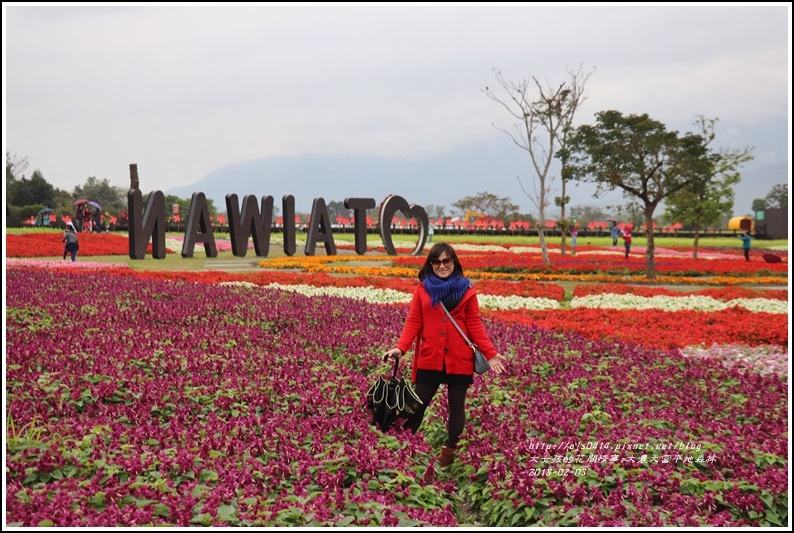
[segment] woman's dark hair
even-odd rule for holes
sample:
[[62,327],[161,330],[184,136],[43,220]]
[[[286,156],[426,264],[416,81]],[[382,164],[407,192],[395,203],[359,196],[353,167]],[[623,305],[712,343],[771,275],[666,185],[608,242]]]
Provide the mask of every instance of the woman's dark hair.
[[418,276],[420,280],[424,280],[428,275],[433,273],[433,268],[431,264],[431,260],[436,260],[442,253],[446,252],[447,257],[453,259],[454,268],[453,269],[452,276],[458,275],[463,277],[463,269],[455,251],[448,243],[436,243],[430,250],[424,265],[419,272]]

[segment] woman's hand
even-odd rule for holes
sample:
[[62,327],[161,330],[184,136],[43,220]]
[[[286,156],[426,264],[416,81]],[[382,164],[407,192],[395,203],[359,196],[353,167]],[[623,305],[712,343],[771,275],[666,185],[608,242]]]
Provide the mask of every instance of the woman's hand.
[[494,373],[498,375],[505,371],[506,358],[500,354],[498,354],[488,361],[490,368]]
[[383,362],[387,362],[391,357],[394,361],[398,361],[403,354],[401,350],[397,348],[393,348],[383,354],[382,358]]

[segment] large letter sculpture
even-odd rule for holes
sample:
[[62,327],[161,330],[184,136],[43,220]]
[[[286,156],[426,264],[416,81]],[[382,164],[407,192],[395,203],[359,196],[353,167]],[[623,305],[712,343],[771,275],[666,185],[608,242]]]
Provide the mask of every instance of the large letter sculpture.
[[261,213],[257,204],[257,198],[253,195],[247,195],[243,197],[243,206],[241,214],[238,205],[238,198],[236,194],[227,194],[225,198],[229,223],[232,252],[234,256],[245,257],[248,247],[248,235],[253,235],[256,256],[267,256],[269,252],[270,237],[272,221],[273,205],[273,196],[261,197]]
[[295,203],[294,196],[290,195],[286,195],[282,197],[283,225],[283,235],[284,241],[283,248],[285,255],[292,257],[296,252],[296,237],[295,214]]
[[165,241],[165,211],[164,196],[161,191],[152,191],[149,195],[145,212],[143,210],[142,194],[140,189],[129,189],[128,194],[129,228],[129,258],[134,259],[144,259],[146,255],[146,249],[151,237],[152,243],[152,257],[158,259],[164,259],[166,254]]
[[344,207],[348,209],[353,209],[354,215],[355,247],[357,255],[365,255],[367,248],[367,238],[366,215],[366,210],[376,207],[375,199],[369,198],[348,198],[344,200]]
[[337,255],[325,202],[323,198],[314,198],[305,247],[305,255],[310,256],[314,256],[316,244],[318,240],[325,243],[326,256]]
[[413,204],[409,205],[406,200],[399,196],[393,195],[389,195],[381,205],[379,216],[379,221],[381,237],[385,248],[389,255],[398,255],[394,247],[391,234],[391,223],[393,218],[397,211],[401,211],[409,219],[413,218],[417,220],[419,227],[419,240],[416,247],[411,253],[411,255],[420,255],[423,250],[429,225],[429,219],[427,214],[423,207]]
[[192,257],[195,244],[200,243],[204,244],[205,252],[207,257],[217,257],[217,249],[214,238],[212,226],[209,217],[209,212],[204,193],[199,192],[192,195],[189,213],[181,255],[185,258]]

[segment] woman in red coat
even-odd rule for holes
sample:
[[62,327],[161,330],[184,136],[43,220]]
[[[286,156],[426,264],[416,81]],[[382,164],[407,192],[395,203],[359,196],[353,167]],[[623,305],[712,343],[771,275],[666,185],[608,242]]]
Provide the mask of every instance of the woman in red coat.
[[414,292],[410,310],[397,346],[384,354],[383,359],[400,358],[415,342],[413,364],[413,379],[415,391],[424,405],[409,421],[409,426],[415,434],[421,424],[425,410],[443,382],[448,387],[449,419],[447,423],[448,439],[438,459],[442,467],[453,463],[456,447],[465,426],[465,401],[468,388],[473,383],[474,365],[473,352],[447,316],[439,302],[444,304],[469,339],[478,346],[489,362],[491,370],[497,375],[504,371],[505,358],[497,352],[489,338],[480,317],[476,293],[470,281],[466,278],[454,249],[447,243],[438,243],[432,247],[418,277],[421,281]]

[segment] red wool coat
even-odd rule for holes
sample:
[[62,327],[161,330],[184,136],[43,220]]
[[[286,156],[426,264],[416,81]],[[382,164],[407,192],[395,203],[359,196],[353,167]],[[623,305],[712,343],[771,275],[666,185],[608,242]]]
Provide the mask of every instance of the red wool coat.
[[[415,382],[417,369],[440,371],[445,368],[447,374],[457,374],[470,375],[474,373],[474,360],[473,353],[455,327],[450,321],[440,304],[436,307],[432,306],[430,296],[420,282],[414,292],[408,317],[396,347],[406,354],[416,340],[413,358],[413,378]],[[464,295],[459,304],[450,312],[469,339],[478,346],[486,359],[490,360],[498,353],[489,338],[480,317],[478,302],[475,289],[470,288]]]

